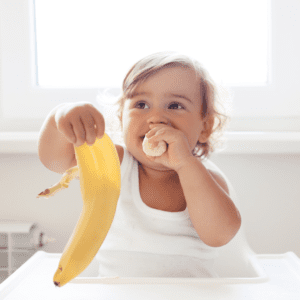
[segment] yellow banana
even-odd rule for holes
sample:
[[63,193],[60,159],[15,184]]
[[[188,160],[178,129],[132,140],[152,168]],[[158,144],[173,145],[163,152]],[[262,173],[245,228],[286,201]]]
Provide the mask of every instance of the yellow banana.
[[[80,176],[80,185],[83,202],[83,208],[80,217],[72,234],[64,250],[59,263],[57,271],[55,272],[53,280],[55,285],[61,287],[73,279],[86,269],[94,258],[105,238],[109,230],[114,217],[121,187],[121,176],[119,158],[115,146],[107,134],[104,134],[103,138],[97,139],[92,146],[88,146],[86,143],[78,147],[74,147]],[[73,175],[77,172],[73,169]]]

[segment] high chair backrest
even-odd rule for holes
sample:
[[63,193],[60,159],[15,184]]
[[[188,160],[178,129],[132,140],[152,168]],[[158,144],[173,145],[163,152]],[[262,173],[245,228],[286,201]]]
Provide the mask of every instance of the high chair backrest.
[[227,244],[223,246],[218,248],[219,255],[214,264],[216,272],[218,273],[220,277],[256,277],[250,261],[250,257],[253,257],[255,254],[250,247],[246,239],[243,223],[243,214],[240,203],[238,199],[235,191],[232,185],[225,174],[209,159],[206,159],[202,161],[206,168],[217,172],[222,175],[226,182],[229,189],[229,193],[231,198],[238,209],[241,215],[242,219],[242,224],[238,232],[234,238]]

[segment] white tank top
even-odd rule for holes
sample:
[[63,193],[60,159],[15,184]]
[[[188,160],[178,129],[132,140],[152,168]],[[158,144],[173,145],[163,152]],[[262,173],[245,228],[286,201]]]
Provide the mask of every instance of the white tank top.
[[124,154],[121,166],[121,191],[116,210],[115,216],[110,229],[105,239],[96,256],[96,259],[99,263],[99,276],[140,277],[219,277],[213,268],[213,263],[218,254],[217,248],[211,247],[202,242],[192,224],[187,207],[184,211],[178,212],[169,212],[155,209],[148,206],[142,201],[139,190],[138,162],[124,146]]

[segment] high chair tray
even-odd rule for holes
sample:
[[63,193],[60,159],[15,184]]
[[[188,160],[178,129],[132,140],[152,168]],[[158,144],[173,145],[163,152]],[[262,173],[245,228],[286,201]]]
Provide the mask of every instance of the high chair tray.
[[257,276],[252,278],[145,278],[108,278],[86,277],[77,277],[61,288],[55,287],[53,283],[53,276],[57,268],[61,255],[60,253],[47,253],[43,251],[39,251],[34,255],[0,285],[0,299],[11,300],[25,299],[36,300],[65,299],[80,300],[87,299],[91,300],[98,299],[114,300],[125,299],[135,300],[146,299],[170,299],[174,300],[181,299],[206,299],[239,300],[243,299],[286,300],[300,300],[300,260],[292,251],[284,254],[260,254],[255,256],[252,262],[257,271]]

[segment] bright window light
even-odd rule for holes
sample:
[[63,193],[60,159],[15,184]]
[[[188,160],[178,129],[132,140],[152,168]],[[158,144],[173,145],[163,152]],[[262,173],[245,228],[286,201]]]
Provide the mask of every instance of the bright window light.
[[126,74],[134,63],[145,56],[160,51],[177,51],[192,56],[205,65],[212,76],[218,83],[234,86],[257,85],[264,85],[268,83],[269,39],[270,35],[269,0],[212,0],[208,1],[190,0],[181,1],[165,0],[152,0],[148,2],[133,0],[112,0],[108,1],[90,0],[81,1],[77,0],[35,0],[37,65],[38,71],[37,85],[42,87],[65,88],[120,88]]

